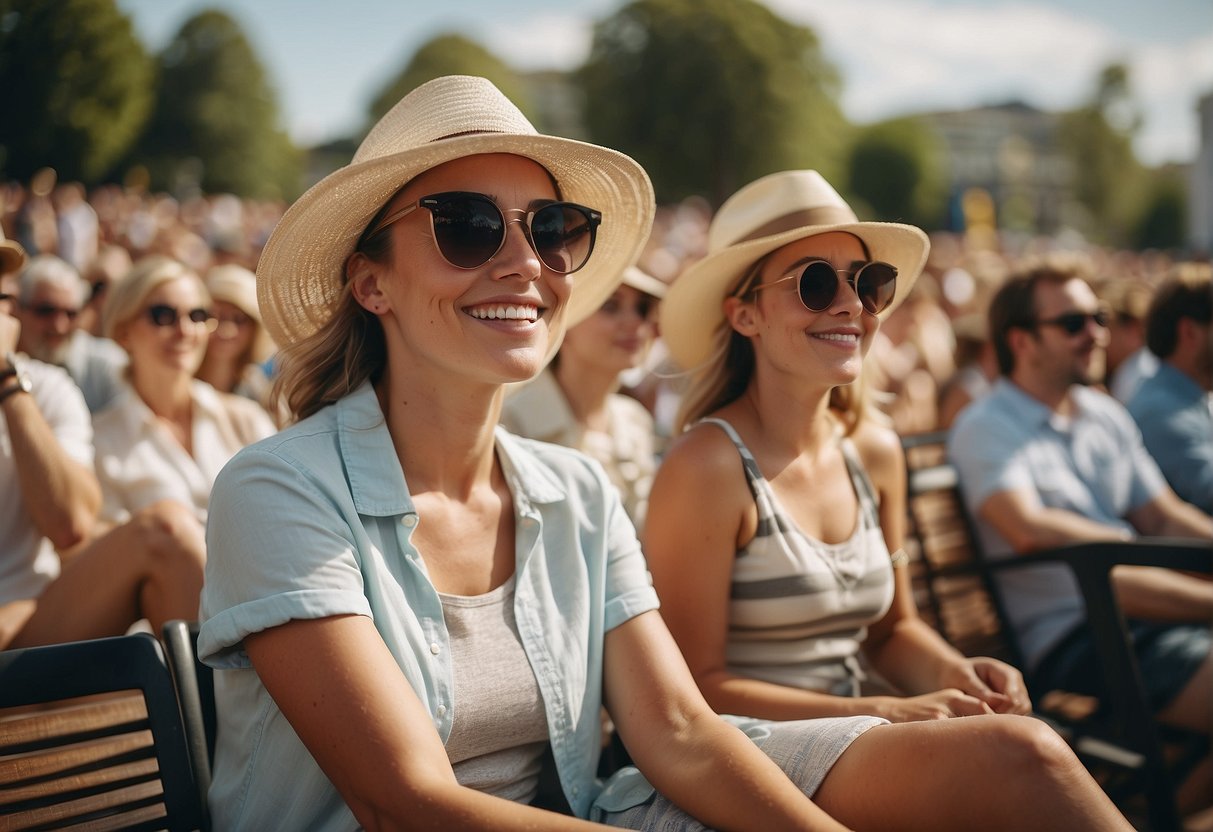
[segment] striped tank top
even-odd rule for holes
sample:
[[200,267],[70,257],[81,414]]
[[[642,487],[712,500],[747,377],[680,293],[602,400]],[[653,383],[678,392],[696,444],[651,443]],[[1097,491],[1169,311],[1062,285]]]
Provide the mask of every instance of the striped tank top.
[[726,657],[729,672],[773,683],[841,695],[856,696],[864,676],[857,657],[869,624],[881,618],[891,606],[894,579],[889,552],[880,527],[876,494],[851,441],[844,436],[838,440],[859,504],[859,522],[848,540],[831,545],[805,535],[781,506],[770,485],[732,425],[720,418],[703,419],[722,428],[736,445],[759,514],[755,537],[736,553],[732,575]]

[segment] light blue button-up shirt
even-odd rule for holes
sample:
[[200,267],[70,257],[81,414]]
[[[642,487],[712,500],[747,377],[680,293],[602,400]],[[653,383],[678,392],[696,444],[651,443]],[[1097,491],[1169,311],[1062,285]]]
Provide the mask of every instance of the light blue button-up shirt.
[[1173,490],[1183,499],[1197,506],[1207,513],[1213,513],[1213,395],[1203,389],[1190,377],[1164,361],[1154,376],[1143,381],[1128,405],[1129,410],[1141,430],[1146,448],[1158,463]]
[[[357,821],[268,695],[243,649],[244,636],[294,620],[349,614],[369,615],[445,741],[459,713],[442,604],[410,535],[420,521],[373,389],[367,383],[334,405],[238,454],[216,479],[207,532],[208,561],[201,605],[200,656],[215,668],[219,727],[210,802],[216,829],[353,829]],[[520,638],[541,691],[560,780],[573,812],[585,818],[596,798],[613,809],[648,798],[652,788],[631,768],[604,789],[594,778],[599,752],[604,634],[632,617],[659,606],[633,528],[601,467],[576,451],[518,438],[498,429],[497,451],[513,497],[516,526],[516,615]]]
[[[1158,467],[1143,446],[1141,436],[1128,412],[1110,396],[1087,387],[1074,386],[1069,393],[1075,406],[1072,416],[1064,418],[1005,378],[996,381],[991,393],[962,411],[950,433],[948,453],[957,470],[968,510],[975,521],[983,551],[993,558],[1012,557],[1011,545],[976,513],[993,494],[1012,490],[1030,494],[1043,506],[1071,511],[1094,521],[1136,533],[1124,516],[1156,497],[1166,486]],[[1027,664],[1031,667],[1058,641],[1084,619],[1085,611],[1079,588],[1069,569],[1062,565],[1044,565],[999,574],[1000,585]]]

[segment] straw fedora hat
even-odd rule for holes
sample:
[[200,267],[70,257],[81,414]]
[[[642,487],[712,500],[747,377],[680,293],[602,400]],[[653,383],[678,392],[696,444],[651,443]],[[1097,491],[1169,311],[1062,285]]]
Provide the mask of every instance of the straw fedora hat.
[[426,170],[452,160],[477,154],[508,153],[532,159],[547,169],[558,183],[562,199],[584,204],[603,213],[595,250],[587,265],[575,274],[567,321],[571,324],[593,312],[617,286],[625,268],[636,259],[649,234],[655,209],[654,193],[646,172],[631,158],[616,151],[575,140],[539,134],[522,113],[486,78],[449,75],[423,84],[401,99],[368,133],[349,164],[325,177],[290,206],[267,241],[257,267],[257,289],[262,317],[275,342],[285,347],[317,331],[332,316],[344,282],[344,264],[370,220],[403,185]]
[[253,272],[237,264],[223,264],[212,268],[205,273],[204,282],[213,300],[224,301],[233,304],[254,321],[256,328],[252,349],[252,358],[255,363],[263,363],[275,352],[275,346],[266,329],[260,313],[257,298],[257,280]]
[[15,271],[24,266],[27,261],[27,256],[23,247],[15,241],[6,240],[2,228],[0,228],[0,275]]
[[722,302],[756,261],[779,248],[800,239],[833,231],[847,231],[862,240],[871,259],[888,262],[898,269],[895,298],[881,314],[884,318],[905,299],[925,264],[929,247],[928,236],[919,228],[905,224],[859,221],[851,208],[818,172],[809,169],[774,173],[746,185],[724,202],[709,224],[707,256],[687,268],[673,282],[662,305],[660,326],[663,338],[674,360],[686,370],[696,369],[712,356],[716,332],[726,325]]

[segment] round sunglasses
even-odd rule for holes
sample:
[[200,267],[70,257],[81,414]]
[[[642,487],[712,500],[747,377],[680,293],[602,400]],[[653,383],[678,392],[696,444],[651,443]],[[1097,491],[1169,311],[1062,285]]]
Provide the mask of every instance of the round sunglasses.
[[803,306],[810,311],[821,312],[829,308],[834,302],[840,287],[844,282],[853,288],[864,310],[872,314],[878,314],[889,306],[895,296],[897,269],[893,265],[880,261],[857,264],[848,270],[838,270],[827,260],[811,260],[804,265],[802,270],[769,283],[754,286],[750,291],[755,292],[791,280],[798,280],[798,296]]
[[522,224],[528,242],[544,265],[550,270],[559,274],[573,273],[584,266],[592,253],[602,216],[600,212],[571,202],[545,202],[530,210],[510,209],[503,212],[490,197],[478,193],[457,191],[429,195],[387,216],[362,238],[364,242],[419,208],[425,208],[430,212],[432,233],[438,249],[445,261],[456,268],[473,269],[484,265],[499,253],[505,243],[506,226],[514,221]]

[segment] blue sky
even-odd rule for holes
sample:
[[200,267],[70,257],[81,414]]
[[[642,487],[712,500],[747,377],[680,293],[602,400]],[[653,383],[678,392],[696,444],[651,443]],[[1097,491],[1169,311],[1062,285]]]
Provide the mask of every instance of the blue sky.
[[[1196,101],[1213,90],[1213,0],[764,0],[780,16],[813,27],[843,78],[842,105],[857,124],[920,110],[962,108],[1016,98],[1049,110],[1075,106],[1089,98],[1099,70],[1114,59],[1127,63],[1145,124],[1136,149],[1147,163],[1192,160],[1198,144]],[[277,88],[286,126],[298,143],[310,144],[352,133],[362,122],[370,98],[405,65],[416,48],[434,35],[455,30],[475,39],[512,65],[523,69],[575,67],[587,56],[593,23],[623,6],[622,0],[290,0],[117,0],[150,50],[160,50],[191,15],[206,7],[222,8],[242,24]]]

